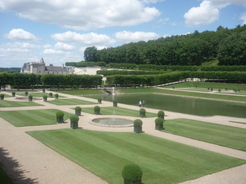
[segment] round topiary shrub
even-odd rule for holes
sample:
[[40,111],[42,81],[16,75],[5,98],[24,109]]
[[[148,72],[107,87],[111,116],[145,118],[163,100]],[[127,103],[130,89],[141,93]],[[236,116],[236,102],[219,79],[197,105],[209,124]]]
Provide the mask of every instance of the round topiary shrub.
[[70,126],[71,127],[69,128],[76,129],[78,128],[78,124],[79,118],[77,115],[71,115],[70,120],[70,124],[71,122]]
[[102,98],[98,98],[98,104],[101,104],[102,102]]
[[124,167],[122,171],[122,176],[124,180],[124,184],[142,184],[141,180],[142,178],[143,173],[141,169],[138,165],[134,164],[129,164],[125,166]]
[[46,102],[47,102],[47,95],[44,95],[43,97],[43,101]]
[[116,107],[117,107],[117,101],[115,99],[113,102],[113,106]]
[[28,92],[26,90],[25,95],[26,96],[28,96]]
[[4,94],[0,94],[0,100],[4,100]]
[[160,118],[156,118],[155,121],[155,129],[158,130],[163,130],[164,129],[163,125],[164,121],[164,119]]
[[49,93],[49,97],[53,97],[53,93]]
[[28,97],[29,102],[32,102],[33,97],[34,96],[30,95]]
[[42,89],[43,93],[45,93],[45,89],[44,88]]
[[56,122],[59,123],[64,123],[63,116],[64,118],[64,112],[62,111],[57,111],[56,114]]
[[143,124],[141,119],[136,119],[136,121],[135,119],[133,123],[134,125],[134,132],[137,133],[141,133],[142,131],[142,124]]
[[164,111],[158,111],[157,115],[158,117],[159,118],[165,119],[164,118],[165,114]]
[[17,93],[13,92],[12,93],[12,97],[15,97],[15,94]]
[[140,117],[142,118],[146,117],[146,110],[143,108],[141,108],[139,112],[140,112]]
[[94,114],[99,115],[100,115],[100,107],[99,106],[95,106],[94,109]]
[[58,99],[59,97],[59,95],[57,94],[55,94],[55,99]]
[[81,112],[82,108],[78,106],[75,108],[75,115],[80,116],[81,116]]

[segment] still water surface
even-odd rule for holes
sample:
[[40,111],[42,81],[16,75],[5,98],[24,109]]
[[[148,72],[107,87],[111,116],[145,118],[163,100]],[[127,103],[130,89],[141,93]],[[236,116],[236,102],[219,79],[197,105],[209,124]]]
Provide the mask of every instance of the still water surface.
[[183,113],[204,116],[208,116],[219,115],[237,117],[246,118],[246,103],[238,103],[221,101],[193,98],[174,96],[165,95],[151,94],[126,94],[122,95],[108,95],[94,96],[90,98],[97,98],[101,97],[103,100],[110,101],[115,100],[119,103],[121,103],[138,106],[139,100],[144,100],[147,108],[153,108],[163,110]]

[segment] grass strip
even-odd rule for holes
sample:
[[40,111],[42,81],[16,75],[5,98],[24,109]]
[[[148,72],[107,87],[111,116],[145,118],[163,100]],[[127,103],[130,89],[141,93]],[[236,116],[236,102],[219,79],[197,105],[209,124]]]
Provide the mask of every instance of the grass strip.
[[159,93],[171,95],[187,96],[191,97],[204,98],[216,99],[223,100],[235,101],[246,102],[246,97],[244,96],[237,96],[229,95],[215,94],[201,93],[182,91],[178,91],[174,89],[175,90],[165,90],[165,88],[161,89],[153,88],[138,88],[136,89],[120,89],[119,92],[122,93]]
[[[17,127],[30,126],[47,125],[56,124],[56,112],[59,110],[55,109],[44,109],[40,110],[29,110],[9,111],[0,111],[0,117],[1,117],[13,125]],[[73,114],[65,112],[64,113],[64,121],[65,121],[70,118],[70,116]]]
[[244,151],[246,151],[246,144],[245,146],[246,138],[246,129],[228,126],[211,123],[193,120],[187,119],[176,119],[172,120],[169,120],[165,121],[164,125],[165,129],[164,132],[170,133],[198,140],[215,144],[227,147]]
[[121,175],[122,170],[125,165],[130,163],[134,163],[140,166],[143,171],[143,176],[142,181],[146,184],[163,184],[176,183],[197,178],[243,164],[246,162],[246,161],[220,154],[185,145],[171,141],[151,136],[146,134],[126,133],[116,133],[92,131],[80,129],[73,130],[71,129],[63,129],[59,130],[34,131],[27,133],[54,150],[95,174],[108,182],[112,184],[119,184],[123,183],[123,179]]
[[246,122],[241,122],[233,121],[229,121],[233,123],[246,124]]
[[34,102],[26,102],[14,101],[0,100],[0,107],[20,107],[35,106],[44,106],[42,105],[38,104]]
[[[120,107],[101,107],[100,110],[101,115],[115,115],[128,116],[139,117],[140,115],[138,110],[134,110]],[[87,108],[83,108],[82,111],[86,113],[94,114],[94,107],[85,107]],[[157,113],[154,113],[146,112],[146,117],[157,117]]]
[[83,100],[76,99],[70,98],[72,99],[57,99],[50,101],[47,102],[55,105],[86,105],[97,104],[96,102],[92,102]]
[[[42,96],[47,95],[48,98],[50,98],[49,95],[49,93],[43,93],[37,92],[35,93],[28,93],[28,95],[32,95],[34,97],[44,97]],[[26,96],[25,93],[19,93],[21,94],[16,94],[22,96]],[[63,98],[66,96],[59,96],[59,98]],[[53,97],[54,99],[54,95],[53,93]]]
[[66,94],[73,95],[95,95],[100,94],[98,95],[103,94],[107,94],[107,93],[101,90],[93,89],[84,89],[82,90],[52,90],[52,91]]

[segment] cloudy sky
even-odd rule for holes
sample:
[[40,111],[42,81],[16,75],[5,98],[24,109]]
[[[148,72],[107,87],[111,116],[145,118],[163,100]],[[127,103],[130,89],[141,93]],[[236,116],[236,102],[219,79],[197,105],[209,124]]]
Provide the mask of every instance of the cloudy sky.
[[168,36],[192,33],[196,30],[202,32],[206,30],[213,31],[219,26],[234,28],[238,25],[246,24],[246,0],[51,0],[0,0],[0,67],[22,67],[25,62],[39,62],[42,57],[47,65],[52,64],[60,66],[66,62],[76,62],[84,60],[83,57],[85,48],[91,46],[95,46],[99,49],[107,47],[114,47],[131,42],[146,41]]

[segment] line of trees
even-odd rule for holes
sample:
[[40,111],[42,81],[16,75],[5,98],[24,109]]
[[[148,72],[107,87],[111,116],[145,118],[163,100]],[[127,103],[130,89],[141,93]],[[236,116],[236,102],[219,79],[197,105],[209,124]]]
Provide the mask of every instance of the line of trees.
[[99,85],[101,85],[102,80],[102,76],[98,75],[63,75],[45,74],[41,75],[37,74],[15,73],[8,73],[2,72],[4,73],[0,73],[0,84],[1,88],[5,88],[6,85],[11,85],[12,88],[17,89],[25,89],[29,88],[32,89],[37,87],[39,88],[43,87],[48,88],[89,88],[95,87]]
[[156,40],[152,40],[147,42],[141,41],[137,43],[133,43],[125,44],[121,46],[113,48],[106,48],[98,51],[96,47],[87,47],[84,53],[85,62],[95,62],[116,63],[143,64],[170,65],[181,65],[194,66],[192,65],[200,66],[204,62],[219,59],[219,65],[246,65],[246,54],[245,50],[246,42],[246,25],[242,26],[238,25],[235,29],[230,29],[219,26],[216,31],[205,31],[201,33],[195,30],[192,34],[172,36],[164,38],[162,37]]

